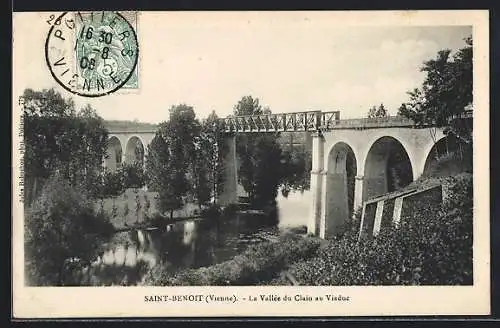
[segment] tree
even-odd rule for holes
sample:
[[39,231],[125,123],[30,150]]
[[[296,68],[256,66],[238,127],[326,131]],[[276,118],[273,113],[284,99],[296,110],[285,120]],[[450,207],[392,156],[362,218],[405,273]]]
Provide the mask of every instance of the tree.
[[169,149],[167,144],[160,132],[157,132],[148,147],[148,151],[147,151],[145,168],[147,182],[149,190],[158,192],[162,186],[165,181],[163,179],[167,176],[168,167]]
[[29,284],[34,285],[63,285],[69,282],[69,277],[72,273],[69,266],[76,262],[83,266],[89,265],[102,251],[103,242],[109,238],[114,231],[113,227],[106,218],[95,213],[92,203],[79,188],[71,187],[68,181],[59,175],[50,178],[42,190],[41,196],[27,209],[25,217],[25,239],[26,277]]
[[207,188],[202,192],[206,193],[207,191],[210,198],[210,196],[216,201],[218,195],[219,195],[223,192],[224,184],[224,158],[227,153],[227,146],[224,140],[222,123],[214,111],[202,122],[202,131],[200,137],[200,149],[197,164],[206,168],[207,172],[207,179],[206,184]]
[[465,39],[465,47],[460,49],[452,57],[449,49],[439,51],[436,58],[424,62],[421,71],[426,74],[422,87],[409,92],[410,100],[399,107],[398,114],[409,118],[419,125],[430,124],[439,127],[447,127],[449,131],[470,145],[472,141],[472,125],[463,124],[463,120],[457,120],[472,103],[473,89],[472,37]]
[[99,185],[100,189],[99,194],[99,198],[116,197],[120,195],[125,191],[125,187],[123,175],[122,171],[119,169],[115,171],[112,171],[105,169],[102,177],[102,181]]
[[[253,133],[251,134],[239,134],[236,141],[237,149],[237,153],[240,163],[238,178],[243,187],[249,194],[251,200],[257,204],[264,204],[275,199],[281,179],[280,165],[281,149],[277,141],[277,134],[267,133]],[[254,115],[269,114],[271,110],[262,107],[259,103],[259,99],[251,96],[245,96],[234,106],[234,115]]]
[[53,89],[38,91],[26,89],[23,95],[25,103],[23,118],[25,152],[24,156],[25,192],[25,202],[27,206],[38,194],[44,181],[56,172],[69,181],[72,186],[80,186],[94,197],[96,191],[95,186],[100,181],[102,172],[102,160],[106,151],[108,134],[103,121],[89,105],[76,113],[74,102],[70,99],[65,99]]
[[290,191],[293,190],[303,191],[309,188],[310,180],[309,173],[311,169],[311,154],[303,147],[299,147],[301,148],[286,149],[282,152],[281,167],[282,165],[281,173],[282,171],[281,190],[283,196],[287,197]]
[[199,126],[198,135],[194,136],[194,140],[195,152],[193,153],[191,170],[192,194],[197,203],[200,208],[205,204],[209,202],[212,194],[212,176],[211,172],[213,163],[214,150],[214,142],[211,130],[203,123]]
[[386,109],[382,103],[377,107],[375,106],[371,107],[368,113],[368,118],[372,118],[387,117],[388,115],[388,113]]
[[116,205],[116,197],[122,194],[125,190],[123,175],[122,171],[120,169],[114,172],[104,169],[102,173],[101,179],[93,185],[94,190],[93,194],[97,196],[100,200],[101,210],[104,211],[104,198],[112,198],[112,213],[113,220],[118,214],[118,209]]
[[184,204],[184,198],[189,192],[194,193],[193,181],[197,175],[196,168],[193,160],[196,155],[195,139],[199,134],[200,126],[195,117],[194,111],[192,107],[184,105],[170,107],[170,116],[168,121],[160,123],[159,130],[148,149],[147,165],[147,169],[151,190],[158,191],[159,195],[159,208],[162,212],[170,211],[170,217],[173,218],[173,210],[181,208]]
[[[101,180],[101,176],[103,172],[103,167],[102,165],[103,159],[106,155],[108,136],[108,132],[104,125],[104,121],[90,105],[88,105],[78,112],[76,117],[77,127],[75,134],[75,138],[77,141],[72,148],[72,159],[70,162],[73,166],[74,175],[73,180],[73,184],[82,184],[87,190],[91,190],[92,186],[98,184]],[[95,193],[90,195],[95,198]]]
[[197,118],[193,108],[185,104],[171,107],[169,120],[161,123],[157,134],[149,146],[146,164],[146,169],[149,189],[159,193],[158,201],[161,212],[170,211],[170,216],[173,217],[173,210],[181,208],[188,197],[194,199],[200,207],[210,201],[211,197],[221,193],[223,186],[223,157],[227,148],[221,142],[222,127],[220,121],[214,112],[205,120],[201,124]]
[[169,169],[168,180],[168,186],[163,189],[164,194],[160,193],[160,198],[165,198],[166,203],[172,218],[174,210],[182,207],[184,203],[183,198],[189,194],[195,194],[194,190],[193,183],[197,174],[194,160],[196,153],[195,138],[199,135],[201,127],[197,119],[193,107],[182,104],[180,105],[171,107],[169,121],[162,123],[160,127],[162,134],[165,138],[168,145],[169,151],[168,165]]
[[182,200],[176,192],[175,187],[173,184],[178,176],[177,172],[171,170],[175,165],[171,160],[171,156],[169,146],[166,142],[160,131],[155,136],[148,147],[148,151],[146,157],[146,172],[149,190],[152,191],[158,192],[158,207],[161,212],[171,211],[171,218],[173,215],[173,210],[180,207],[182,204]]

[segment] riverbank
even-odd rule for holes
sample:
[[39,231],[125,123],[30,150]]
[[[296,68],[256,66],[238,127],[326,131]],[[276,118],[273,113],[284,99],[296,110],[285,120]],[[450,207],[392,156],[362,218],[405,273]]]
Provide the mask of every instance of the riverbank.
[[324,241],[318,238],[304,237],[292,233],[288,233],[279,237],[277,241],[264,242],[250,247],[241,254],[230,260],[210,266],[176,272],[170,272],[166,266],[156,266],[146,274],[142,284],[154,286],[193,286],[216,285],[256,285],[273,280],[291,264],[311,257],[316,253],[319,247]]
[[[432,178],[419,181],[413,185],[441,182],[445,191],[442,210],[435,217],[429,217],[415,210],[411,219],[397,227],[393,226],[381,232],[379,236],[371,240],[358,241],[359,217],[346,226],[346,233],[335,239],[326,241],[311,258],[295,262],[287,268],[287,273],[301,285],[338,285],[342,286],[373,285],[472,285],[473,281],[472,243],[473,199],[471,174],[461,174],[451,177]],[[289,280],[281,275],[267,284],[276,285],[288,284]],[[421,204],[415,204],[418,209]]]
[[217,206],[203,212],[205,219],[196,219],[159,217],[150,219],[142,227],[142,223],[114,232],[113,236],[101,246],[103,251],[90,267],[75,271],[75,276],[68,280],[68,284],[79,285],[105,286],[110,285],[136,285],[140,283],[147,272],[158,265],[167,266],[169,271],[175,271],[179,272],[193,268],[206,267],[230,260],[244,252],[249,247],[263,243],[276,241],[283,231],[297,231],[305,234],[305,226],[300,229],[278,228],[276,218],[268,216],[249,213],[241,213],[232,206],[221,211]]
[[[340,239],[328,241],[312,258],[296,262],[289,266],[288,271],[300,285],[343,285],[347,286],[358,285],[473,285],[472,240],[473,203],[472,190],[472,176],[466,174],[440,179],[448,193],[441,212],[436,217],[427,217],[418,212],[414,213],[412,218],[399,227],[393,227],[384,231],[373,240],[357,241],[357,221],[350,228]],[[270,283],[278,285],[288,283],[284,278],[280,277]]]
[[[334,239],[324,240],[309,236],[302,236],[290,233],[284,235],[274,242],[266,242],[251,247],[241,254],[228,261],[202,268],[179,271],[170,271],[168,267],[159,265],[148,271],[143,281],[144,285],[164,286],[197,285],[347,285],[472,285],[472,174],[462,174],[453,177],[439,178],[447,192],[441,213],[434,217],[427,217],[418,212],[414,213],[412,219],[399,226],[389,227],[373,239],[358,241],[359,218],[354,219],[344,227],[345,232]],[[431,180],[424,180],[417,183],[427,184]]]

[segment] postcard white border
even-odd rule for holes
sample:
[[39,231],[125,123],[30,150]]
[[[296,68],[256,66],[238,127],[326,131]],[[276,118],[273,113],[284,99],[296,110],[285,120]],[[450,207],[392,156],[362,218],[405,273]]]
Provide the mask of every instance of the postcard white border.
[[[407,26],[466,25],[473,26],[474,57],[474,273],[474,286],[440,287],[238,287],[35,287],[24,287],[23,220],[23,207],[19,197],[20,161],[18,126],[20,122],[20,110],[16,100],[19,95],[13,94],[13,142],[12,185],[13,201],[12,205],[13,221],[12,241],[13,251],[13,317],[18,318],[125,317],[220,316],[396,316],[405,315],[484,315],[490,313],[490,282],[489,183],[489,40],[489,22],[488,11],[463,10],[459,11],[416,11],[310,12],[187,12],[169,13],[169,19],[192,19],[194,23],[207,18],[232,20],[247,19],[258,20],[272,18],[273,23],[280,23],[283,18],[322,20],[325,24],[343,26],[389,26],[402,25]],[[204,302],[154,303],[144,302],[144,295],[175,294],[211,294],[244,297],[261,294],[322,296],[330,294],[349,296],[350,302],[246,302],[209,304]],[[14,40],[16,31],[13,25]],[[13,82],[16,77],[13,71]]]

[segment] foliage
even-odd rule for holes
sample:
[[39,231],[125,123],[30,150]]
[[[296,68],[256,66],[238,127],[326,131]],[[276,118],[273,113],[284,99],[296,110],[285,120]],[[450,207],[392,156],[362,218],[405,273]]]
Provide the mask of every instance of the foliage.
[[184,105],[171,107],[169,120],[161,123],[157,134],[149,146],[146,164],[147,179],[150,190],[159,191],[159,207],[163,212],[168,211],[172,214],[174,209],[179,209],[184,204],[186,196],[194,199],[200,207],[208,203],[210,199],[221,193],[223,189],[224,170],[223,161],[227,149],[222,141],[222,127],[220,121],[215,112],[211,113],[207,119],[200,123],[196,117],[192,107]]
[[214,110],[207,119],[200,123],[198,134],[194,138],[195,151],[192,157],[192,194],[200,207],[209,202],[212,196],[215,196],[217,183],[222,183],[222,177],[220,173],[223,171],[219,169],[222,159],[217,149],[220,131],[220,124]]
[[459,152],[450,152],[449,154],[441,155],[437,160],[430,163],[429,167],[426,167],[422,175],[419,179],[424,179],[432,177],[440,177],[445,176],[456,175],[465,172],[472,173],[472,161],[473,157],[471,153],[465,156]]
[[171,218],[174,210],[182,207],[184,197],[194,190],[190,184],[196,176],[197,171],[193,163],[196,155],[195,137],[199,135],[200,125],[196,119],[194,111],[192,107],[185,105],[181,105],[171,107],[169,121],[162,122],[158,132],[149,147],[147,163],[147,174],[150,181],[150,188],[154,191],[158,191],[159,195],[158,200],[158,207],[162,212],[169,211]]
[[100,190],[98,191],[99,197],[101,199],[109,197],[116,197],[120,195],[125,191],[125,187],[123,179],[123,173],[119,170],[116,171],[104,170],[102,182],[99,186],[100,186]]
[[60,176],[54,176],[49,179],[43,189],[40,197],[27,209],[25,217],[25,244],[26,266],[26,278],[29,285],[65,285],[67,277],[71,274],[68,268],[69,263],[79,263],[83,265],[87,265],[96,258],[104,241],[109,238],[114,230],[112,226],[105,217],[99,215],[94,212],[92,202],[86,198],[81,190],[70,186],[66,179]]
[[222,217],[222,210],[220,206],[216,204],[211,204],[211,205],[201,211],[201,216],[206,219],[218,219]]
[[379,107],[374,106],[370,108],[368,114],[368,118],[374,118],[387,117],[388,115],[388,113],[386,109],[382,103],[378,106]]
[[290,271],[301,284],[310,285],[466,285],[472,284],[472,177],[468,175],[462,175],[447,180],[447,197],[442,210],[436,217],[427,213],[414,211],[413,217],[409,220],[401,222],[401,226],[383,229],[377,237],[359,242],[357,238],[357,226],[359,229],[359,221],[354,221],[351,228],[342,237],[331,241],[319,251],[317,257],[292,265]]
[[[277,135],[269,133],[254,133],[250,134],[240,134],[236,136],[237,154],[241,164],[238,170],[238,177],[241,184],[248,193],[252,202],[257,205],[262,205],[276,198],[281,178],[280,166],[281,154],[281,149],[277,141]],[[234,106],[234,115],[254,115],[267,114],[271,113],[269,109],[261,106],[258,99],[251,96],[245,96]]]
[[94,194],[95,195],[102,200],[105,198],[114,198],[123,194],[127,188],[132,188],[137,189],[145,185],[146,181],[146,175],[140,163],[135,163],[131,164],[122,164],[114,171],[105,168],[102,172],[100,181],[95,183],[94,188],[95,189]]
[[137,189],[143,187],[146,183],[146,176],[145,172],[143,168],[143,164],[139,162],[134,162],[130,164],[126,163],[122,164],[118,170],[121,174],[123,178],[122,177],[123,185],[124,189],[131,188]]
[[295,148],[293,149],[286,149],[282,152],[281,167],[281,192],[286,197],[291,190],[305,191],[305,190],[309,189],[310,179],[309,173],[311,169],[311,154],[305,148]]
[[198,183],[198,186],[202,187],[200,190],[200,194],[197,198],[201,201],[206,202],[211,196],[215,200],[218,195],[222,194],[224,187],[224,159],[228,151],[226,143],[224,141],[223,128],[219,118],[213,110],[212,113],[206,119],[202,121],[202,128],[200,138],[200,147],[196,161],[198,167],[206,168],[206,185],[203,189],[204,183]]
[[34,91],[26,88],[23,95],[25,102],[25,109],[23,115],[25,151],[24,157],[26,188],[25,200],[28,205],[36,196],[39,182],[45,180],[56,172],[69,181],[72,186],[80,186],[92,196],[96,196],[94,187],[101,179],[102,158],[105,154],[108,135],[102,120],[89,105],[77,112],[72,99],[65,99],[57,92],[53,90]]
[[172,168],[175,164],[173,160],[171,160],[171,155],[169,147],[161,133],[158,131],[148,148],[146,163],[146,171],[148,182],[148,188],[152,191],[158,192],[157,205],[161,213],[163,213],[169,210],[172,211],[182,206],[182,200],[181,196],[176,194],[176,182],[180,184],[184,183],[184,176],[179,176],[178,172],[172,170]]
[[465,40],[466,46],[458,50],[457,53],[451,56],[451,50],[447,49],[439,51],[436,58],[424,62],[421,72],[425,72],[426,76],[421,88],[409,92],[410,100],[399,108],[398,114],[409,118],[413,120],[418,124],[434,124],[439,127],[449,127],[451,132],[469,143],[472,142],[472,125],[463,125],[460,120],[452,120],[456,117],[463,113],[468,106],[472,104],[473,86],[473,59],[472,38],[470,37]]
[[189,269],[180,273],[176,274],[169,273],[165,267],[157,266],[148,272],[145,278],[145,285],[249,285],[271,280],[277,275],[289,264],[299,260],[307,258],[314,254],[320,245],[319,239],[306,239],[292,235],[282,236],[278,242],[267,242],[250,247],[243,253],[228,261],[208,267],[196,269]]
[[197,149],[196,141],[200,133],[201,127],[199,122],[196,117],[193,107],[185,105],[171,106],[169,121],[161,124],[161,128],[167,141],[171,155],[170,162],[171,169],[175,172],[172,181],[178,196],[184,196],[188,194],[193,194],[194,184],[190,183],[196,180],[198,167],[195,165],[195,161]]
[[148,146],[148,150],[146,156],[146,160],[145,167],[148,189],[152,191],[159,191],[163,185],[167,182],[166,180],[168,173],[169,149],[167,144],[160,132],[157,132],[151,142]]

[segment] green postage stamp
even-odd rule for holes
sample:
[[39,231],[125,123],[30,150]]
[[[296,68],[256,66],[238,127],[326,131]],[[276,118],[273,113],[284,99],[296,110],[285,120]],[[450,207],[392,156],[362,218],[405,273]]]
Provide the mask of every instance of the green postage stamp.
[[56,18],[47,37],[45,51],[47,64],[54,78],[67,90],[80,96],[97,97],[110,94],[120,89],[139,89],[138,66],[139,49],[136,31],[137,25],[137,12],[126,12],[122,13],[101,11],[103,12],[85,12],[65,13]]

